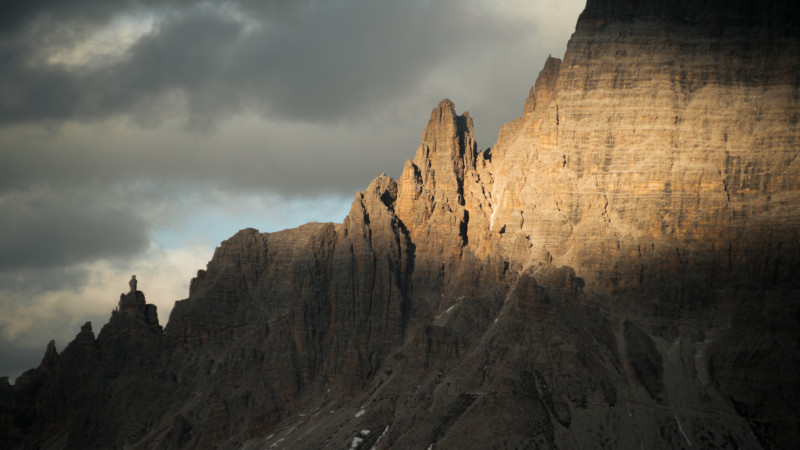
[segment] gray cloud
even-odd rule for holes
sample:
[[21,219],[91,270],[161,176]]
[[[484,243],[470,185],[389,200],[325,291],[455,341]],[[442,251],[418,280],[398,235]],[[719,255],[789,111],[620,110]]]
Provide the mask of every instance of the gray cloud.
[[[533,39],[541,25],[499,16],[477,2],[398,2],[357,0],[331,2],[122,2],[98,7],[89,0],[62,17],[61,2],[41,3],[18,33],[0,38],[3,67],[0,76],[0,126],[4,164],[0,164],[0,189],[33,183],[127,182],[132,179],[199,181],[200,185],[279,192],[285,195],[315,196],[330,191],[349,196],[382,170],[396,176],[405,158],[412,157],[430,109],[443,97],[453,98],[459,108],[472,110],[480,146],[490,146],[501,123],[518,116],[525,95],[548,51]],[[73,48],[100,26],[132,11],[154,17],[154,28],[140,37],[119,59],[76,67],[41,62],[50,47]],[[255,115],[265,121],[239,133],[217,133],[219,127],[244,115]],[[138,126],[115,124],[93,129],[94,135],[73,136],[63,129],[70,124],[106,124],[116,119],[134,121]],[[181,132],[162,133],[166,123],[189,127]],[[44,124],[50,131],[30,130]]]
[[55,340],[57,352],[61,353],[78,332],[82,324],[88,321],[92,322],[95,335],[99,333],[102,325],[107,321],[110,314],[110,310],[104,313],[98,314],[87,313],[79,319],[66,315],[53,315],[52,319],[47,321],[38,323],[36,328],[14,339],[9,339],[0,333],[0,376],[8,376],[11,383],[23,372],[38,366],[44,356],[47,344],[51,340]]
[[12,297],[19,299],[30,298],[50,292],[54,292],[66,290],[74,290],[88,282],[89,273],[85,268],[79,265],[62,265],[54,266],[49,261],[44,263],[45,267],[36,266],[22,267],[5,267],[0,270],[0,300],[3,296]]
[[92,202],[87,198],[72,198],[46,191],[7,192],[0,200],[0,207],[3,211],[0,221],[0,271],[25,269],[33,267],[50,268],[85,262],[98,257],[120,256],[139,252],[145,249],[147,244],[147,226],[142,218],[126,210],[123,204],[106,206]]
[[8,33],[18,32],[23,27],[35,19],[44,16],[57,16],[71,19],[80,18],[84,21],[99,20],[106,18],[121,6],[127,7],[136,2],[105,2],[101,0],[78,0],[67,3],[54,0],[32,0],[24,2],[14,2],[4,6],[4,13],[0,18],[0,29]]
[[57,133],[17,128],[0,130],[0,139],[8,146],[0,156],[0,192],[35,191],[44,183],[50,191],[65,195],[75,189],[82,192],[73,194],[72,207],[102,203],[102,208],[109,209],[122,204],[124,198],[139,201],[138,211],[146,211],[163,202],[175,201],[180,193],[187,192],[200,195],[218,189],[233,192],[275,192],[287,197],[313,197],[329,193],[350,196],[367,185],[370,179],[384,171],[392,173],[399,171],[405,158],[412,157],[428,114],[410,125],[404,122],[349,124],[345,126],[261,122],[256,118],[221,124],[213,135],[197,134],[182,128],[170,129],[133,130],[126,124],[85,125],[73,124],[63,126]]
[[11,383],[24,371],[38,366],[42,359],[46,347],[22,347],[15,345],[0,338],[0,376],[8,376]]
[[[387,103],[419,90],[434,70],[458,60],[481,62],[477,56],[505,43],[511,45],[527,31],[521,24],[509,24],[481,16],[453,0],[438,2],[355,1],[300,3],[274,18],[275,10],[251,10],[252,2],[226,8],[195,5],[159,14],[156,27],[132,46],[122,60],[106,65],[77,69],[51,64],[31,64],[31,57],[45,49],[87,37],[86,15],[67,15],[64,23],[53,25],[53,31],[32,36],[31,29],[3,40],[4,71],[0,81],[3,94],[0,115],[6,124],[40,120],[97,119],[119,114],[133,114],[144,120],[171,112],[169,101],[177,98],[192,124],[204,128],[236,111],[253,110],[274,118],[287,120],[337,122],[385,108]],[[456,85],[488,69],[461,64],[464,72],[448,74]],[[99,17],[111,17],[105,7]]]

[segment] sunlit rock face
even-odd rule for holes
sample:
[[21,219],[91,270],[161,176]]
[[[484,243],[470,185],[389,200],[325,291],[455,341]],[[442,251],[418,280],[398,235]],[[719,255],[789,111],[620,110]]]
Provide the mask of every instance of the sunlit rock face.
[[61,355],[50,345],[41,364],[10,385],[0,382],[0,445],[13,448],[492,448],[791,448],[800,440],[800,301],[800,161],[800,48],[799,7],[785,1],[589,1],[563,59],[548,58],[521,108],[522,116],[502,126],[495,146],[479,151],[471,118],[444,99],[433,110],[414,158],[406,162],[399,181],[382,175],[356,196],[342,224],[311,224],[271,234],[247,228],[224,242],[191,284],[189,299],[177,301],[165,330],[134,283],[96,339],[88,323]]
[[[615,289],[656,287],[663,299],[691,303],[702,301],[704,287],[727,280],[732,273],[753,283],[792,279],[798,268],[796,252],[800,227],[800,162],[796,159],[800,145],[799,109],[798,34],[789,3],[759,2],[730,6],[726,1],[699,7],[695,2],[588,2],[562,62],[551,58],[546,64],[526,105],[523,117],[504,126],[492,154],[494,228],[505,226],[507,237],[525,236],[503,246],[512,257],[526,246],[546,249],[555,263],[570,265],[594,286]],[[667,279],[678,279],[699,292],[682,295],[673,289],[662,290]],[[701,272],[696,280],[685,272]]]

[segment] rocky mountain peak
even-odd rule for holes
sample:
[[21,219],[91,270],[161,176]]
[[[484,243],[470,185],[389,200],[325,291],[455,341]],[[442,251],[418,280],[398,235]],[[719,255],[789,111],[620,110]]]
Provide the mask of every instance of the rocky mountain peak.
[[416,237],[438,211],[457,214],[460,221],[464,221],[464,208],[465,202],[464,185],[469,173],[475,171],[477,151],[473,122],[468,113],[457,115],[452,101],[444,98],[433,111],[422,135],[422,141],[412,162],[407,160],[399,182],[395,212],[408,229],[412,237]]
[[556,86],[561,65],[561,59],[555,58],[548,56],[543,68],[539,73],[534,85],[531,89],[528,97],[525,102],[524,115],[532,114],[537,106],[544,107],[554,99],[556,92]]
[[[112,312],[112,321],[118,314],[120,317],[133,318],[140,320],[148,326],[160,328],[157,317],[156,306],[152,304],[147,304],[144,293],[135,289],[134,276],[131,286],[131,292],[120,294],[117,310]],[[91,325],[87,323],[90,331],[91,331]]]
[[413,160],[413,166],[406,165],[401,180],[408,178],[418,178],[425,190],[437,197],[435,201],[454,206],[463,205],[463,183],[466,170],[474,169],[477,150],[473,121],[467,112],[461,115],[456,115],[454,102],[444,98],[433,110],[427,125],[422,134],[422,141]]
[[[51,340],[46,347],[45,354],[38,368],[40,370],[44,372],[54,372],[58,359],[58,353],[55,346],[55,341]],[[81,331],[83,334],[83,326]],[[91,332],[91,327],[89,331]],[[92,333],[92,338],[94,337]]]

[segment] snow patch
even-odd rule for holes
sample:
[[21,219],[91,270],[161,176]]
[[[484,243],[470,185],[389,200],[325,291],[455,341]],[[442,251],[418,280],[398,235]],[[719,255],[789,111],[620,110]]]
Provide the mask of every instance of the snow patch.
[[375,443],[372,447],[371,450],[375,450],[377,449],[377,445],[380,441],[387,433],[389,430],[389,426],[387,425],[380,436],[378,438]]
[[688,437],[685,433],[679,420],[677,417],[677,415],[673,414],[673,416],[675,419],[678,426],[678,428],[680,432],[686,441],[689,446],[692,447],[692,444]]
[[357,418],[359,418],[363,416],[366,412],[366,410],[364,409],[362,409],[356,413],[354,417]]
[[352,449],[357,449],[363,441],[363,439],[357,436],[355,437],[354,437],[350,447]]

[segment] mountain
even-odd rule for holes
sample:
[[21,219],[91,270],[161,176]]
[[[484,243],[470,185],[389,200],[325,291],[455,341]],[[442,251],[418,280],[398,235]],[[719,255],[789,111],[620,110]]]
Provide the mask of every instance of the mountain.
[[407,161],[399,181],[382,175],[355,196],[349,214],[340,224],[314,223],[273,234],[246,228],[221,244],[205,269],[192,280],[189,298],[176,303],[165,329],[133,283],[96,338],[89,323],[60,354],[51,342],[39,367],[26,372],[12,385],[0,383],[0,444],[12,448],[794,448],[800,440],[800,163],[800,13],[794,1],[589,0],[562,60],[549,57],[524,103],[523,115],[501,127],[495,147],[478,152],[472,119],[445,99],[434,109],[413,160]]

